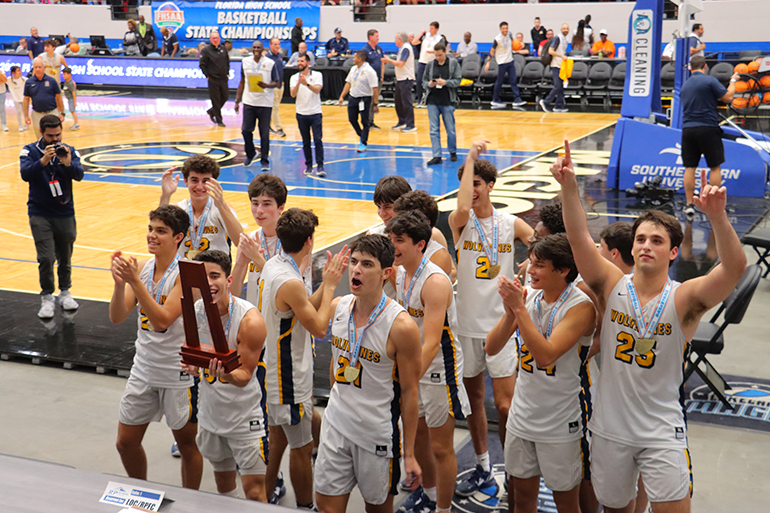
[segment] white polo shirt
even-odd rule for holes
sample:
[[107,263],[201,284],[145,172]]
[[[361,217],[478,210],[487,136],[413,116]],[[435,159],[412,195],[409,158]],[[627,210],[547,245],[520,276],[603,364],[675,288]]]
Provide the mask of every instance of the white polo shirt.
[[256,82],[260,80],[264,83],[269,83],[279,80],[277,70],[274,69],[274,62],[263,54],[259,62],[256,63],[253,55],[247,57],[242,60],[242,75],[244,79],[244,89],[242,98],[243,104],[255,107],[273,107],[274,97],[274,88],[264,88],[262,92],[256,90],[257,86]]
[[419,62],[425,64],[429,63],[435,59],[435,53],[428,53],[428,51],[433,51],[436,44],[441,41],[441,37],[437,32],[435,36],[431,36],[428,32],[421,43],[421,53],[419,58]]
[[[300,85],[297,91],[296,100],[296,114],[307,116],[322,113],[320,93],[313,93],[310,88],[304,85]],[[323,86],[323,77],[321,73],[316,71],[311,71],[306,77],[306,81],[309,85],[318,86]],[[290,87],[293,89],[299,82],[299,77],[300,73],[295,73],[290,79]]]
[[350,70],[345,82],[351,83],[350,95],[357,98],[368,97],[373,96],[373,88],[378,87],[378,78],[377,74],[371,66],[365,62],[360,68],[354,65]]
[[495,38],[493,44],[495,51],[494,57],[498,65],[506,64],[513,60],[512,47],[512,42],[513,38],[511,32],[504,36],[500,32]]
[[403,67],[395,66],[395,76],[397,81],[410,80],[415,80],[414,60],[413,49],[411,45],[405,42],[399,49],[396,60],[405,62]]

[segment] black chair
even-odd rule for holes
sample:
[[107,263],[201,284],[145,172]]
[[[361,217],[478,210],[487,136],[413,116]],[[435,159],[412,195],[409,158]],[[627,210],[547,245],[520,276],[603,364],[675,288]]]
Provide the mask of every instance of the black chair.
[[582,95],[583,87],[588,78],[589,68],[585,62],[580,61],[576,61],[573,65],[572,73],[568,81],[568,85],[564,88],[566,96],[570,96],[579,95],[581,105],[585,105],[584,96]]
[[610,81],[608,85],[608,90],[610,99],[622,99],[624,92],[626,73],[626,62],[620,62],[613,68]]
[[670,63],[666,63],[661,70],[661,95],[672,95],[675,83],[675,69],[674,64]]
[[323,67],[327,67],[329,66],[329,62],[328,58],[324,57],[316,57],[315,67],[316,66]]
[[[764,265],[765,269],[766,269],[762,277],[765,278],[770,274],[770,263],[767,259],[770,254],[770,228],[763,228],[759,229],[756,229],[749,233],[744,235],[741,239],[742,244],[751,246],[759,257],[755,265]],[[760,247],[764,251],[760,252]]]
[[[514,54],[513,57],[514,62],[517,63],[516,70],[517,68],[517,73],[520,73],[520,69],[523,69],[527,62],[525,56],[520,54]],[[517,77],[518,79],[518,74]]]
[[[725,300],[709,322],[700,322],[695,334],[691,341],[692,351],[688,358],[687,366],[684,375],[685,382],[695,371],[729,410],[733,408],[726,397],[725,390],[731,389],[724,379],[707,359],[706,354],[720,354],[724,346],[724,340],[723,333],[729,324],[737,324],[741,322],[754,294],[760,279],[761,269],[758,265],[750,265],[746,270],[734,290]],[[724,312],[722,325],[717,325],[716,320]]]
[[493,57],[489,62],[488,72],[486,69],[486,63],[480,66],[480,73],[476,82],[475,92],[479,99],[479,101],[488,97],[491,101],[493,88],[497,78],[498,72],[498,66],[496,61]]
[[479,54],[477,53],[472,53],[474,54],[470,54],[463,58],[463,63],[468,62],[475,62],[479,63],[481,62],[481,58]]
[[542,76],[537,88],[539,94],[540,92],[542,96],[547,96],[550,92],[553,87],[553,79],[551,71],[551,65],[544,67]]
[[709,73],[712,76],[716,78],[726,87],[729,85],[729,81],[734,72],[733,66],[726,62],[720,62],[710,68]]
[[395,91],[396,83],[395,70],[395,66],[391,63],[385,63],[384,74],[384,78],[381,84],[381,94],[384,98],[387,92],[388,97],[395,100]]
[[458,96],[462,99],[468,97],[468,92],[474,106],[478,106],[480,100],[476,88],[480,73],[480,60],[468,60],[467,58],[462,60],[461,69],[462,78],[468,80],[472,80],[472,83],[464,86],[462,85],[458,87]]
[[762,50],[740,50],[738,53],[738,60],[742,62],[749,62],[762,55]]
[[583,88],[586,98],[586,103],[592,98],[597,97],[601,98],[606,108],[609,108],[609,93],[608,88],[612,75],[612,68],[610,64],[606,62],[597,62],[590,67],[587,80]]
[[544,70],[543,64],[539,61],[530,61],[525,66],[522,72],[518,77],[518,85],[520,92],[523,96],[531,97],[532,101],[536,102],[537,100],[538,85],[542,79]]

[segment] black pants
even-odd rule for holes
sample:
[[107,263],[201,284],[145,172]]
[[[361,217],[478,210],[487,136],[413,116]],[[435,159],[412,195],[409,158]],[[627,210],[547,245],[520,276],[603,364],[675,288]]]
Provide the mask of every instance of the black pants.
[[427,64],[418,62],[416,72],[416,85],[417,83],[416,92],[416,103],[419,104],[422,102],[424,93],[422,82],[423,77]]
[[[365,145],[368,143],[368,137],[371,123],[370,120],[369,110],[371,109],[372,97],[370,96],[358,98],[357,97],[349,96],[348,103],[348,115],[350,123],[360,138],[360,142]],[[359,113],[363,127],[363,129],[359,124],[358,119]],[[364,105],[363,110],[360,110],[359,103]]]
[[308,168],[312,167],[313,163],[311,145],[311,128],[312,130],[312,137],[315,143],[316,162],[319,167],[323,167],[324,157],[322,125],[322,113],[310,115],[296,115],[297,120],[303,143],[303,151],[305,159],[305,164]]
[[269,165],[269,132],[272,107],[257,107],[244,104],[243,109],[242,134],[244,139],[244,144],[246,155],[249,159],[253,158],[256,154],[253,138],[253,134],[255,127],[258,123],[260,142],[261,165]]
[[[375,117],[374,109],[370,109],[369,114],[370,125],[374,125],[374,115]],[[380,91],[381,93],[382,87],[382,80],[378,78],[378,96]]]
[[222,123],[222,116],[221,109],[228,100],[229,91],[227,78],[209,78],[208,83],[208,87],[210,98],[212,105],[210,112],[217,122]]
[[398,125],[404,125],[408,128],[412,128],[415,126],[413,101],[412,96],[412,88],[414,84],[414,80],[406,80],[396,81],[395,96],[395,107],[398,118]]
[[71,257],[76,236],[76,224],[75,217],[52,217],[30,216],[30,225],[36,249],[38,263],[40,285],[42,294],[52,294],[56,289],[53,270],[54,262],[58,262],[58,271],[59,289],[63,291],[71,289]]
[[564,92],[563,81],[559,78],[560,70],[560,66],[555,67],[551,67],[553,83],[554,84],[552,89],[544,100],[546,104],[555,103],[556,108],[564,108]]

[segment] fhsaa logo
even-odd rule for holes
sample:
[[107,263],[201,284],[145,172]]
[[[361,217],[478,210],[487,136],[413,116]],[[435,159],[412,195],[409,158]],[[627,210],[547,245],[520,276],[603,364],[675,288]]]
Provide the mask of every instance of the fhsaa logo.
[[165,2],[155,10],[154,17],[155,25],[161,28],[167,28],[169,31],[174,32],[178,30],[184,23],[184,13],[174,2]]
[[[465,513],[508,512],[507,494],[504,487],[506,476],[503,464],[493,465],[492,473],[496,483],[492,486],[481,489],[469,497],[453,496],[452,510]],[[558,513],[556,508],[551,491],[546,488],[541,480],[537,511],[541,513]],[[473,467],[462,472],[458,476],[458,482],[472,473]]]
[[741,418],[764,422],[770,422],[770,385],[763,383],[739,382],[729,382],[730,389],[724,392],[734,409],[728,410],[706,385],[699,386],[690,392],[686,407],[686,413],[697,413],[735,418]]
[[636,35],[641,35],[645,34],[651,30],[652,24],[649,15],[638,13],[634,20],[634,31]]

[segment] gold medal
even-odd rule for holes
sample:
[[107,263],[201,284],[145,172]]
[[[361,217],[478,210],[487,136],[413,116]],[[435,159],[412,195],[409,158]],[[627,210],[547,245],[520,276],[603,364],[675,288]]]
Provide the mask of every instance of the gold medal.
[[187,255],[190,260],[194,259],[194,257],[201,251],[197,250],[191,250],[193,249],[189,250]]
[[350,383],[354,382],[358,377],[360,372],[359,368],[355,367],[347,366],[344,371],[344,375],[346,382]]
[[638,338],[636,342],[635,347],[636,352],[640,355],[644,355],[651,351],[654,346],[656,342],[654,338]]
[[488,274],[491,279],[493,279],[497,277],[500,272],[501,268],[502,267],[498,264],[494,264],[496,265],[491,265],[489,268]]
[[154,327],[149,319],[147,321],[147,326],[149,331],[153,332],[155,331]]

